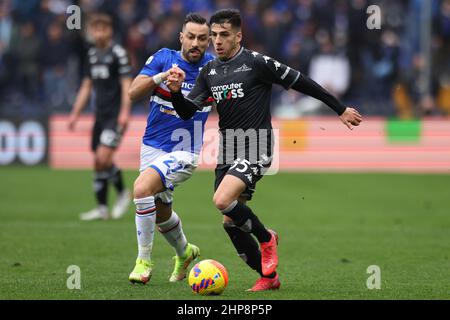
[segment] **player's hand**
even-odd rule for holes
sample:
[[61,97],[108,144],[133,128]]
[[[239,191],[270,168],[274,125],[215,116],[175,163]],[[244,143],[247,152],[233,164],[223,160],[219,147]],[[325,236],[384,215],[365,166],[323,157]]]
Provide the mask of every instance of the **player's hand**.
[[359,126],[359,125],[362,121],[362,117],[361,115],[356,109],[352,108],[347,108],[344,113],[340,116],[341,121],[351,130],[353,130],[354,126]]
[[74,115],[75,114],[70,114],[68,122],[68,127],[69,131],[73,131],[75,128],[76,123],[78,120],[78,116]]
[[178,67],[174,66],[176,67],[172,67],[169,71],[169,75],[166,82],[167,87],[169,88],[171,92],[179,92],[181,89],[182,84],[185,78],[185,74],[183,70]]
[[130,116],[128,112],[121,112],[118,117],[118,125],[121,129],[122,133],[123,132],[127,129],[129,121],[129,118]]

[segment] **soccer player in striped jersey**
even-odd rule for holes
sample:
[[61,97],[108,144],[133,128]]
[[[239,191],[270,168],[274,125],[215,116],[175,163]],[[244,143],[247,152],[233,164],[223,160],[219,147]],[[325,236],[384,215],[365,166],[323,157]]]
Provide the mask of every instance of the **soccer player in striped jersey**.
[[[179,216],[172,209],[173,192],[175,187],[190,178],[197,165],[197,161],[202,145],[204,125],[211,107],[206,104],[202,109],[197,111],[189,121],[182,120],[174,110],[170,91],[164,83],[169,74],[168,70],[175,66],[183,69],[187,76],[181,85],[183,94],[188,94],[193,86],[196,78],[203,66],[214,57],[206,52],[209,42],[209,25],[205,19],[197,14],[187,14],[180,35],[181,50],[177,51],[164,48],[150,56],[142,70],[132,83],[128,94],[134,102],[151,93],[150,110],[141,147],[140,174],[134,183],[134,202],[136,206],[136,215],[135,219],[137,232],[138,254],[135,267],[129,276],[131,283],[147,283],[152,275],[153,264],[151,260],[151,255],[155,225],[175,251],[175,267],[168,281],[175,282],[184,279],[190,263],[199,256],[200,251],[198,247],[187,242]],[[190,139],[182,140],[185,134],[189,135]]]

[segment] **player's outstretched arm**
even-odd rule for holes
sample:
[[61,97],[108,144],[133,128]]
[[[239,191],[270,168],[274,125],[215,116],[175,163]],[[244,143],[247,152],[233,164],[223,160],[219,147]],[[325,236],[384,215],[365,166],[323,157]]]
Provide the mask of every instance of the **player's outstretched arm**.
[[81,86],[78,92],[76,99],[69,117],[68,126],[69,130],[74,130],[76,122],[78,121],[79,116],[86,105],[88,100],[89,99],[92,87],[92,80],[89,78],[84,78]]
[[186,120],[191,119],[199,108],[194,103],[184,98],[184,97],[181,91],[181,86],[185,78],[185,74],[184,71],[177,67],[174,67],[169,70],[169,75],[166,82],[167,86],[171,92],[172,96],[172,103],[175,110],[181,119]]
[[362,121],[362,117],[360,113],[355,109],[353,108],[347,107],[343,114],[340,117],[341,121],[351,130],[353,130],[354,126],[359,126],[359,125]]
[[306,76],[301,74],[292,86],[293,89],[310,96],[315,98],[321,101],[327,105],[336,112],[339,116],[341,120],[348,128],[352,130],[354,126],[358,126],[362,121],[362,117],[360,113],[354,108],[349,108],[342,104],[338,99],[317,83],[313,80]]

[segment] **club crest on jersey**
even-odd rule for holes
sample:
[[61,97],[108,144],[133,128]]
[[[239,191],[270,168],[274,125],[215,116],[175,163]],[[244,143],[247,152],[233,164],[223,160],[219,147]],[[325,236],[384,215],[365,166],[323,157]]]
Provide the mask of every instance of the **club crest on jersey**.
[[281,65],[278,61],[274,60],[273,63],[274,61],[274,65],[276,69],[277,72],[278,70],[281,66]]
[[216,75],[217,75],[217,73],[215,69],[211,69],[209,73],[208,74],[209,76]]
[[253,70],[251,69],[253,68],[249,68],[246,64],[243,64],[242,66],[234,70],[234,73],[241,72],[245,72]]

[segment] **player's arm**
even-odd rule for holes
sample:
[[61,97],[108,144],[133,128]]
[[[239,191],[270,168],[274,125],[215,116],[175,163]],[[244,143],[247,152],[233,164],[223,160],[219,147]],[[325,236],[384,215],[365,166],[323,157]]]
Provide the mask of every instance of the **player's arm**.
[[132,102],[128,96],[128,92],[132,81],[130,77],[122,77],[120,81],[121,87],[121,99],[120,112],[118,118],[118,123],[120,127],[124,130],[125,130],[128,124],[129,118],[131,111]]
[[77,96],[71,112],[69,118],[68,126],[69,130],[73,130],[78,119],[82,111],[85,107],[89,99],[92,87],[92,81],[89,77],[85,77],[82,82],[81,86],[77,94]]
[[164,81],[167,80],[168,72],[162,72],[153,76],[149,76],[144,74],[139,74],[132,82],[128,92],[130,99],[134,102],[139,101],[143,99],[148,95],[152,93],[155,88]]
[[122,130],[125,130],[128,124],[132,103],[128,95],[128,92],[132,81],[131,74],[132,68],[130,64],[130,60],[126,50],[120,45],[116,44],[113,48],[113,52],[115,56],[117,63],[117,70],[120,77],[121,97],[119,114],[117,120],[118,124]]
[[128,94],[130,98],[133,102],[139,101],[152,94],[153,92],[161,83],[167,79],[169,72],[164,70],[165,63],[168,55],[170,54],[168,49],[163,48],[157,52],[153,55],[149,57],[144,66],[137,77],[133,80],[129,89]]
[[172,103],[175,110],[181,119],[186,120],[192,118],[195,113],[203,108],[203,103],[206,101],[210,94],[206,86],[206,82],[204,77],[206,68],[203,68],[196,80],[196,83],[186,98],[183,95],[181,91],[181,85],[185,78],[185,72],[178,67],[174,67],[169,70],[169,76],[166,83],[167,87],[170,89],[172,96]]
[[291,88],[295,90],[315,98],[323,102],[337,113],[341,120],[349,129],[353,129],[353,126],[358,126],[362,120],[362,118],[358,111],[352,108],[349,108],[342,104],[337,98],[317,83],[305,75],[301,74],[300,72],[285,65],[269,57],[258,54],[255,57],[255,62],[258,71],[262,79],[267,82],[280,84],[287,90]]
[[339,116],[341,120],[348,128],[352,130],[354,126],[358,126],[362,121],[362,116],[356,109],[347,107],[340,101],[328,91],[321,86],[310,78],[302,74],[298,78],[293,84],[291,88],[304,94],[308,95],[317,99],[324,103],[336,112]]

